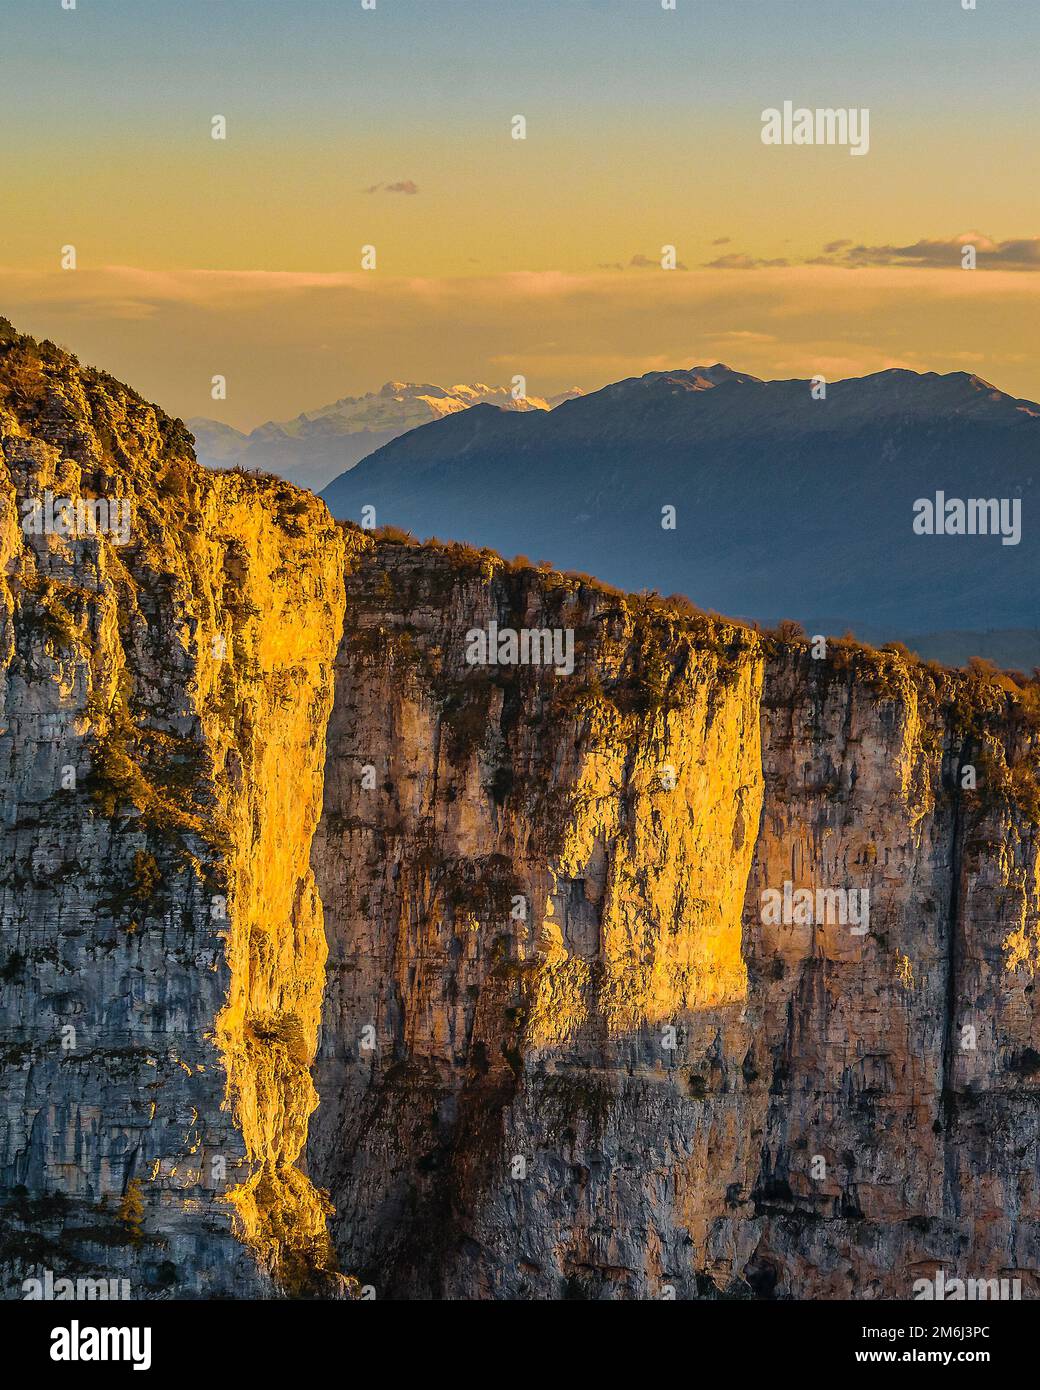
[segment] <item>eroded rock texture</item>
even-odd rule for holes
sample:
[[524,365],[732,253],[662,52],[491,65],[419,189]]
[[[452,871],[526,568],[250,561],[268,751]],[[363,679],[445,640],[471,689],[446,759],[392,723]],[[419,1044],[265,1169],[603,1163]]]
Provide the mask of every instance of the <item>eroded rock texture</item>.
[[[626,597],[587,580],[449,545],[412,543],[335,527],[320,502],[275,479],[199,470],[185,428],[113,380],[0,325],[0,913],[0,1271],[9,1297],[36,1275],[127,1277],[136,1296],[356,1294],[358,1279],[384,1298],[908,1297],[916,1277],[1016,1278],[1034,1296],[1038,1210],[1038,686],[981,669],[964,675],[835,641],[821,658],[798,636],[770,637],[652,596]],[[468,633],[489,627],[572,632],[575,669],[470,664]],[[869,892],[869,924],[762,916],[763,892],[799,888]],[[130,535],[67,532],[26,520],[49,495],[130,503]]]
[[[365,555],[349,586],[314,863],[332,950],[309,1155],[337,1210],[332,1224],[343,1264],[388,1296],[476,1298],[685,1298],[726,1293],[810,1297],[911,1297],[913,1280],[935,1273],[1023,1279],[1024,1297],[1035,1291],[1038,1153],[1036,692],[982,672],[969,678],[838,643],[819,661],[804,643],[779,643],[714,620],[670,617],[669,607],[479,556],[384,544]],[[465,633],[494,621],[513,628],[573,627],[579,644],[576,673],[466,665]],[[761,893],[797,887],[870,890],[869,931],[838,924],[762,924]]]
[[[308,855],[320,804],[325,727],[331,703],[331,665],[343,604],[343,547],[320,502],[272,480],[208,474],[195,465],[188,432],[120,384],[8,329],[0,342],[0,548],[0,776],[3,786],[0,1152],[4,1274],[9,1292],[44,1267],[62,1275],[128,1275],[134,1295],[258,1293],[328,1263],[324,1201],[296,1167],[316,1095],[308,1072],[318,1027],[326,947]],[[130,501],[128,543],[105,531],[60,535],[31,505],[48,495]]]

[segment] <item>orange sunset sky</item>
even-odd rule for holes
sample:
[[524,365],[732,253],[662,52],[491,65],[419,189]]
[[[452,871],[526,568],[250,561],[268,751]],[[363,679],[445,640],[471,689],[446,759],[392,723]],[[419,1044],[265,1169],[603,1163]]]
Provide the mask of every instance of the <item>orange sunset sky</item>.
[[[75,11],[30,0],[6,0],[0,18],[5,214],[0,232],[0,310],[21,329],[57,340],[182,416],[209,415],[245,429],[395,380],[506,383],[519,372],[537,396],[651,370],[720,360],[763,376],[855,375],[889,366],[976,372],[1016,395],[1040,398],[1040,197],[1038,186],[1040,4],[987,0],[966,11],[959,0],[677,0],[673,11],[654,0],[383,0],[300,0],[295,5],[79,0]],[[789,99],[797,105],[870,108],[870,152],[763,145],[761,111]],[[963,241],[978,246],[978,270],[960,269]],[[227,377],[228,400],[211,400],[212,375]],[[362,246],[376,246],[376,270],[361,270]],[[664,245],[675,245],[678,269],[660,269]],[[514,115],[525,115],[527,139],[511,138]],[[226,117],[227,139],[210,138],[216,114]],[[60,268],[64,246],[75,246],[76,269]]]

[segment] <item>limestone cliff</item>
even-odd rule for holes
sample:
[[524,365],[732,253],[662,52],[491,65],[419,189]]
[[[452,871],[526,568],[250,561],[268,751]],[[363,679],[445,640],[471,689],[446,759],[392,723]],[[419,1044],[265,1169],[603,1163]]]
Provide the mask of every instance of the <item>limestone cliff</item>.
[[[902,1297],[932,1272],[1022,1279],[1025,1297],[1037,1294],[1040,1025],[1037,1018],[1040,698],[1036,684],[987,671],[947,672],[897,652],[765,635],[691,609],[476,551],[336,528],[319,501],[273,478],[200,470],[184,427],[103,374],[4,328],[0,334],[0,777],[4,790],[0,942],[0,1265],[9,1297],[36,1271],[128,1276],[137,1296],[355,1294],[360,1280],[382,1298]],[[573,663],[473,664],[470,637],[500,630],[571,634]],[[869,920],[788,911],[798,889],[869,895]],[[92,527],[59,505],[63,498],[105,501]]]
[[[1033,995],[1038,943],[1038,687],[987,672],[953,673],[839,641],[819,660],[805,641],[778,641],[655,599],[625,597],[572,577],[509,566],[484,553],[384,543],[366,550],[350,579],[328,746],[324,808],[312,855],[332,950],[309,1155],[335,1205],[333,1228],[343,1264],[386,1296],[469,1298],[911,1297],[914,1279],[935,1274],[1022,1279],[1026,1297],[1037,1294],[1040,1027]],[[494,622],[516,629],[572,628],[578,643],[574,675],[467,664],[464,634]],[[762,894],[800,888],[869,891],[869,924],[770,922]]]
[[317,1035],[326,953],[321,910],[309,865],[310,839],[318,816],[332,665],[343,605],[344,546],[320,502],[277,481],[205,472],[196,465],[186,430],[117,382],[5,328],[0,345],[0,547],[0,765],[4,791],[0,1035],[3,1051],[0,1158],[5,1276],[15,1291],[36,1268],[130,1275],[134,1293],[259,1293],[329,1267],[324,1200],[296,1167],[316,1098],[308,1070]]

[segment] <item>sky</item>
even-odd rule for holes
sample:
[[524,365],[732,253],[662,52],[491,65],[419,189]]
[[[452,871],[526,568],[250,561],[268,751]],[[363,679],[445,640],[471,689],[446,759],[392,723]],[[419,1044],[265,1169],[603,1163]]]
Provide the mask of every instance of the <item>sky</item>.
[[[6,201],[0,225],[0,310],[21,329],[57,340],[182,416],[207,415],[245,429],[397,380],[508,382],[519,373],[536,396],[656,369],[720,360],[763,376],[850,376],[891,366],[976,372],[1016,395],[1040,398],[1040,195],[1038,181],[1040,2],[1015,0],[837,0],[633,0],[374,0],[164,0],[4,0],[0,10],[0,169]],[[761,112],[783,105],[870,109],[870,151],[858,158],[847,147],[763,145]],[[978,247],[978,270],[961,269],[963,243]],[[227,400],[210,397],[215,374],[227,379]],[[511,138],[514,116],[526,118],[526,140]],[[661,268],[664,246],[675,246],[676,270]],[[362,247],[375,246],[375,269],[362,270]],[[224,116],[227,139],[212,139],[213,117]],[[75,247],[75,269],[61,268],[66,246]]]

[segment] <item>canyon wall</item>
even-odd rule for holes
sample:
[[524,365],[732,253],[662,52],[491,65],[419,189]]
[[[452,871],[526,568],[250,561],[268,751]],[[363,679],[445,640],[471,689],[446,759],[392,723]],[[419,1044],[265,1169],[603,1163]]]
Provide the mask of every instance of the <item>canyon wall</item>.
[[[383,1296],[454,1298],[906,1297],[941,1265],[950,1276],[1021,1279],[1024,1296],[1036,1295],[1040,1041],[1034,998],[1038,919],[1037,691],[991,673],[950,674],[895,653],[777,640],[667,604],[459,548],[382,543],[365,551],[347,583],[347,620],[337,665],[322,814],[312,856],[332,951],[309,1153],[334,1206],[333,1229],[342,1263]],[[503,629],[572,629],[578,646],[571,676],[540,667],[469,665],[465,634],[495,622]],[[868,890],[869,921],[772,921],[761,894],[798,888]]]
[[[588,579],[466,548],[337,528],[319,501],[274,478],[199,469],[185,428],[114,380],[0,324],[0,841],[0,1277],[9,1298],[39,1275],[127,1278],[133,1295],[484,1298],[906,1297],[940,1266],[951,1276],[1020,1279],[1024,1298],[1037,1295],[1040,1040],[1037,1016],[1040,697],[1036,684],[986,671],[947,672],[896,652],[764,634],[652,595],[626,596]],[[572,634],[574,663],[476,664],[470,634],[493,626]],[[868,893],[869,919],[791,907],[798,889]],[[61,524],[63,497],[107,500],[95,528]]]
[[[0,549],[0,775],[3,785],[0,981],[0,1223],[0,1258],[9,1294],[43,1270],[68,1277],[128,1277],[133,1296],[261,1294],[283,1287],[342,1287],[331,1267],[324,1200],[296,1166],[316,1097],[309,1071],[318,1028],[327,945],[309,861],[310,840],[320,809],[324,739],[343,601],[344,547],[322,504],[282,483],[198,469],[186,430],[120,384],[6,328],[0,338]],[[85,527],[60,502],[83,497],[112,504]]]

